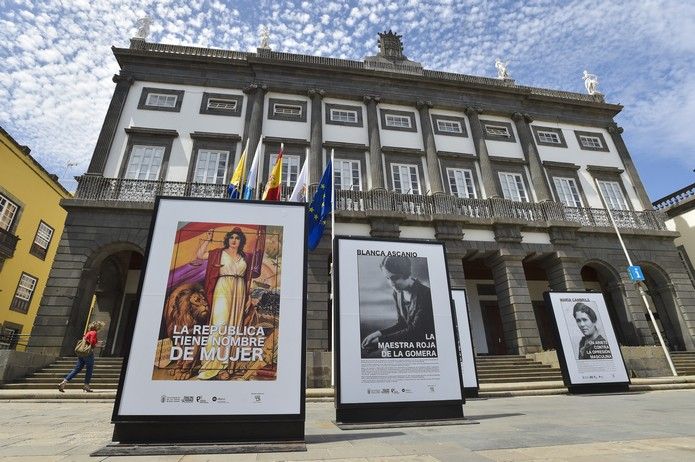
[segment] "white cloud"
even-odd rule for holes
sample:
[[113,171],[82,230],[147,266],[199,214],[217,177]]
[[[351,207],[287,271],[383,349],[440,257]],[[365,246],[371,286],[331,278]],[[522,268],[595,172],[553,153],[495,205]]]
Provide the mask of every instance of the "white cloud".
[[259,43],[259,27],[267,24],[271,33],[271,46],[279,51],[358,59],[376,53],[377,32],[391,29],[404,36],[406,56],[432,69],[494,77],[494,58],[510,61],[511,74],[519,84],[582,92],[581,71],[586,68],[598,74],[607,100],[626,105],[618,120],[625,127],[633,157],[656,156],[687,162],[692,155],[689,125],[695,114],[695,85],[692,78],[695,49],[695,3],[672,0],[650,0],[629,5],[617,0],[524,1],[426,0],[331,0],[319,3],[305,0],[243,1],[198,0],[124,1],[116,3],[105,0],[80,1],[44,0],[40,2],[4,2],[0,15],[0,60],[0,124],[26,145],[48,169],[62,173],[67,162],[80,161],[80,166],[66,172],[69,177],[85,170],[113,91],[111,76],[119,70],[109,47],[127,45],[137,19],[146,13],[154,19],[150,40],[171,43],[253,51]]

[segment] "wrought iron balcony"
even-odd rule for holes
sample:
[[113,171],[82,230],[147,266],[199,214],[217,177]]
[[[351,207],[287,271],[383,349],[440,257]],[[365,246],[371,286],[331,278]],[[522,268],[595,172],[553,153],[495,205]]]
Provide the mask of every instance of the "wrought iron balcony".
[[653,205],[657,210],[665,211],[671,208],[678,206],[695,198],[695,183],[694,183],[677,191],[654,202]]
[[0,261],[13,257],[19,237],[1,228],[0,229]]
[[[376,212],[394,212],[409,217],[426,220],[449,217],[454,220],[476,222],[508,221],[533,222],[545,226],[555,223],[568,223],[591,227],[611,227],[610,219],[605,209],[568,207],[556,202],[530,203],[522,203],[499,198],[483,199],[467,199],[445,194],[433,195],[424,195],[404,194],[382,190],[363,191],[335,190],[334,203],[337,216],[343,211],[351,215],[368,214]],[[663,213],[653,210],[637,211],[612,210],[614,218],[619,228],[650,230],[666,230]]]
[[[335,190],[334,205],[337,216],[365,216],[371,213],[395,214],[421,221],[446,218],[484,224],[502,221],[517,221],[522,224],[535,223],[542,227],[558,223],[565,223],[591,227],[611,227],[606,209],[566,207],[557,202],[523,203],[498,198],[486,199],[465,199],[446,194],[430,195],[404,194],[382,190],[363,191]],[[152,203],[157,195],[208,198],[224,198],[227,194],[227,184],[218,184],[139,180],[83,176],[77,178],[78,186],[73,199],[113,202],[116,207],[119,202]],[[636,212],[614,210],[613,214],[618,226],[625,229],[665,230],[664,216],[660,211],[650,210]],[[291,189],[284,185],[281,190],[281,200],[287,200],[291,194]],[[309,199],[313,193],[313,188],[309,189]],[[263,190],[263,184],[258,189]]]
[[[168,196],[199,198],[226,198],[228,184],[196,183],[154,180],[140,180],[86,176],[77,177],[78,186],[73,198],[75,199],[114,202],[136,202],[143,203],[154,202],[155,197],[159,195]],[[293,191],[287,186],[281,186],[281,200],[287,200]],[[260,184],[258,190],[262,192],[264,188],[264,184]]]

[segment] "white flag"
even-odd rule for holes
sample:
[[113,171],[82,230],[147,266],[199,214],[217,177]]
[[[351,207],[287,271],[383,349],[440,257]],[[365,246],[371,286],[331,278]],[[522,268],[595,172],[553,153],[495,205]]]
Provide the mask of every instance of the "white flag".
[[291,195],[289,199],[290,202],[307,202],[307,190],[308,184],[307,180],[308,172],[307,174],[308,166],[308,156],[307,154],[305,161],[299,174],[295,186]]

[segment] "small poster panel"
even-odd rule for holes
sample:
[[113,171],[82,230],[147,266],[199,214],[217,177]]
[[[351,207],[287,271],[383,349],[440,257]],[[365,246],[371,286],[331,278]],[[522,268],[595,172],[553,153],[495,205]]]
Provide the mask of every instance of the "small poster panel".
[[140,299],[130,351],[125,363],[114,412],[114,421],[169,416],[194,422],[196,418],[240,416],[252,420],[254,416],[303,416],[304,375],[303,357],[304,347],[305,225],[304,206],[268,203],[170,198],[160,198],[157,203],[140,291]]
[[[398,240],[394,241],[338,237],[336,241],[335,257],[337,262],[336,283],[338,389],[337,396],[338,419],[371,420],[396,420],[394,412],[389,419],[374,414],[340,413],[347,406],[388,404],[402,407],[425,402],[432,403],[443,402],[456,408],[455,416],[462,416],[461,381],[444,250],[442,243]],[[413,420],[424,416],[410,415]]]
[[461,366],[463,377],[464,392],[466,397],[470,397],[477,396],[479,388],[475,358],[473,347],[468,308],[465,289],[451,289],[452,297],[455,306],[459,343],[461,351]]
[[571,391],[579,391],[583,389],[599,390],[594,385],[608,385],[612,384],[627,385],[629,380],[617,339],[610,319],[603,294],[588,292],[546,292],[544,296],[547,304],[552,307],[560,342],[558,355],[567,384]]

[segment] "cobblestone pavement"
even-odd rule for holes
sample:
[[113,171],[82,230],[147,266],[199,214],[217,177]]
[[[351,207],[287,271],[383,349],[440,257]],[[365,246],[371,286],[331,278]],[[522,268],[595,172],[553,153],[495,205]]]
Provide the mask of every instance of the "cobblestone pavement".
[[463,425],[397,428],[384,428],[376,430],[341,430],[333,424],[334,410],[331,402],[312,402],[307,404],[307,452],[224,455],[195,455],[91,458],[89,454],[109,443],[112,429],[110,422],[112,404],[100,402],[36,402],[18,401],[0,402],[0,461],[125,461],[256,461],[311,460],[403,462],[464,461],[609,461],[695,461],[695,392],[689,390],[613,395],[520,397],[469,401],[464,408],[465,416],[476,424]]

